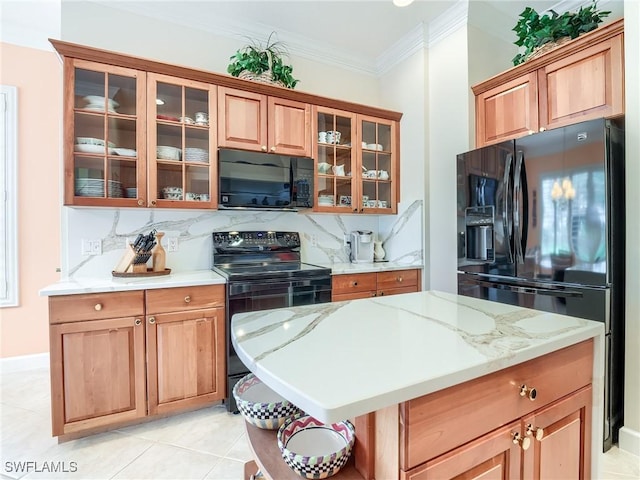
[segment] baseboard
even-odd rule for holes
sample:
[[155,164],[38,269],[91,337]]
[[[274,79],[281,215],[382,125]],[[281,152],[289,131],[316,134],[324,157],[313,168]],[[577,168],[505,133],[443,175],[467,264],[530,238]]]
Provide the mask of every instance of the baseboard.
[[631,429],[627,427],[623,427],[619,430],[618,445],[619,449],[633,454],[640,457],[640,432]]
[[48,352],[44,353],[3,358],[0,359],[0,372],[5,373],[12,373],[25,371],[34,369],[49,368],[50,363]]

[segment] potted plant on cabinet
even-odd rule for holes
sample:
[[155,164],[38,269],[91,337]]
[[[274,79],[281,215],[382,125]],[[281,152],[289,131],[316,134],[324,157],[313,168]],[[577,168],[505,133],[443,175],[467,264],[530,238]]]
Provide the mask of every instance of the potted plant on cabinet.
[[283,58],[288,55],[283,44],[277,41],[271,42],[272,37],[275,32],[272,32],[265,45],[251,39],[251,43],[240,49],[230,58],[231,62],[227,68],[227,72],[233,76],[250,80],[279,85],[287,88],[294,89],[299,80],[292,77],[293,67],[284,63]]
[[608,16],[611,11],[597,11],[597,0],[594,0],[592,4],[587,7],[582,7],[575,13],[566,12],[561,15],[551,9],[551,15],[547,14],[540,16],[532,7],[527,7],[520,15],[520,19],[512,30],[516,32],[518,40],[514,42],[517,46],[525,48],[524,52],[518,53],[512,60],[514,66],[540,55],[566,41],[576,38],[582,34],[596,29],[602,18]]

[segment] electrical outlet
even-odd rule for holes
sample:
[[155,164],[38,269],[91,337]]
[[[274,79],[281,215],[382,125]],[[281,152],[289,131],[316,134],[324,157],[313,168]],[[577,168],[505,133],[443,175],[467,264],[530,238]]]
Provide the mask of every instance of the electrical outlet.
[[100,239],[82,239],[81,252],[83,256],[102,255],[102,243]]
[[310,234],[310,242],[312,247],[316,247],[318,242],[318,239],[316,234]]
[[167,252],[177,252],[178,250],[178,237],[168,237],[167,240]]

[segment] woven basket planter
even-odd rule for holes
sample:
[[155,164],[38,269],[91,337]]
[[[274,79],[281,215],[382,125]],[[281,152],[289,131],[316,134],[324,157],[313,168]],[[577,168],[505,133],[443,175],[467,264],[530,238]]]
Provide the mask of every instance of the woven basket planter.
[[239,78],[252,81],[274,85],[287,88],[284,83],[280,81],[274,81],[271,70],[268,70],[260,74],[256,74],[253,72],[247,70],[243,70],[238,76]]
[[549,42],[537,48],[526,58],[525,62],[541,56],[557,48],[571,40],[572,39],[568,36],[564,37],[560,37],[557,41],[553,42]]

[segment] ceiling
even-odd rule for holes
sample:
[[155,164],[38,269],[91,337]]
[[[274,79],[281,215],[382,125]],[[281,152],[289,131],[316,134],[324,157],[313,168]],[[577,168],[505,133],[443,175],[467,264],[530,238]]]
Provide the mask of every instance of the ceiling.
[[[332,56],[338,64],[350,65],[372,73],[380,73],[380,59],[400,48],[412,31],[421,28],[420,35],[429,42],[430,36],[440,24],[454,21],[458,17],[470,17],[468,21],[508,41],[516,40],[511,29],[526,6],[531,6],[541,14],[551,8],[560,12],[577,10],[581,5],[589,5],[591,0],[470,0],[467,8],[467,0],[418,0],[406,7],[395,7],[390,0],[291,0],[287,1],[269,0],[197,0],[191,1],[169,0],[88,0],[105,6],[209,31],[219,35],[240,38],[245,41],[247,37],[266,40],[271,32],[277,32],[277,39],[286,43],[290,53],[322,61]],[[599,0],[598,9],[622,10],[623,0]]]

